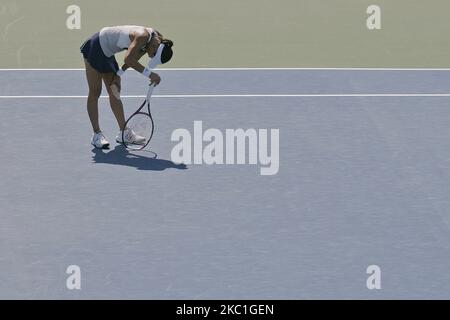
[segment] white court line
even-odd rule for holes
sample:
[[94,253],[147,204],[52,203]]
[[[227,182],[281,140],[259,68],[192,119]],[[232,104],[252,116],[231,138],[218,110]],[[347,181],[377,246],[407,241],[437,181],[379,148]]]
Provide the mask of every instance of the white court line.
[[[273,67],[265,68],[253,67],[255,68],[249,67],[235,68],[229,67],[231,68],[162,68],[156,69],[162,71],[271,71],[269,70],[276,71],[278,70],[283,71],[291,71],[289,70],[297,71],[305,70],[332,71],[450,71],[450,68],[365,68],[351,67],[347,68],[331,67],[279,67],[281,68]],[[0,69],[0,71],[85,71],[85,68],[30,68],[26,69],[16,68],[11,68],[7,69]]]
[[[361,93],[357,94],[193,94],[161,95],[155,95],[151,98],[268,98],[272,97],[276,98],[291,97],[335,97],[337,98],[342,97],[450,97],[450,93],[378,93],[368,94]],[[33,95],[15,96],[9,95],[11,96],[0,96],[0,99],[66,99],[87,98],[87,95],[67,95],[63,96],[49,95]],[[120,98],[145,98],[145,95],[125,95]],[[109,98],[109,96],[102,95],[100,98]]]

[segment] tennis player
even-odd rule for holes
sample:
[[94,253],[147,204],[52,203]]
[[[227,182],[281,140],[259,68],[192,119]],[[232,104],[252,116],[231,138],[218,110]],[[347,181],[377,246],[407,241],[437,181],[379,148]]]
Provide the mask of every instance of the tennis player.
[[[102,80],[108,92],[111,109],[118,123],[120,131],[116,137],[117,143],[123,143],[122,137],[124,135],[125,143],[136,144],[142,143],[145,138],[138,136],[130,129],[125,128],[125,119],[122,101],[120,97],[121,83],[121,76],[127,68],[132,68],[151,80],[149,84],[158,85],[161,80],[160,76],[152,71],[157,65],[167,63],[172,57],[173,53],[172,49],[173,41],[164,38],[156,29],[139,26],[117,26],[102,28],[100,32],[96,33],[82,44],[80,49],[83,54],[89,91],[87,102],[87,109],[94,133],[92,139],[91,144],[98,148],[104,149],[109,147],[109,143],[99,127],[98,102],[102,89]],[[124,64],[120,69],[114,55],[126,49]],[[139,63],[140,58],[147,53],[151,59],[147,67]]]

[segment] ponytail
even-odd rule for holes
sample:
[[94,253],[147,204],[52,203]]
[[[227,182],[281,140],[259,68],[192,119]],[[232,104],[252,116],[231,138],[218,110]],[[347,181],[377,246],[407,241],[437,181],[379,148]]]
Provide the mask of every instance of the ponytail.
[[173,41],[168,39],[164,39],[164,37],[161,42],[161,43],[170,48],[173,46]]

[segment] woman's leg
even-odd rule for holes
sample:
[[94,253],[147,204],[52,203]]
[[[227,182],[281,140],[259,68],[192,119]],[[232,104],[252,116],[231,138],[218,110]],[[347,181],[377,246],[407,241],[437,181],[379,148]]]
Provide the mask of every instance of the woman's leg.
[[102,88],[102,75],[92,67],[85,58],[86,74],[87,80],[89,88],[87,103],[87,110],[93,129],[95,133],[100,131],[98,111],[98,100],[101,94]]
[[[102,74],[104,82],[108,92],[110,104],[111,108],[116,119],[118,123],[120,130],[124,130],[126,120],[125,119],[122,101],[121,101],[120,97],[120,93],[121,87],[120,77],[111,72],[106,74]],[[118,92],[114,92],[115,89],[110,87],[113,83]]]

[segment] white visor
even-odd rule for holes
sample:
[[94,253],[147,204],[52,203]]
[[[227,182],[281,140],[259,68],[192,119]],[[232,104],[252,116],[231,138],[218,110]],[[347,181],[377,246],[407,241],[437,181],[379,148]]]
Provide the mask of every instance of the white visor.
[[151,70],[155,69],[157,65],[162,64],[161,57],[164,48],[164,44],[160,44],[155,55],[150,61],[147,68]]

